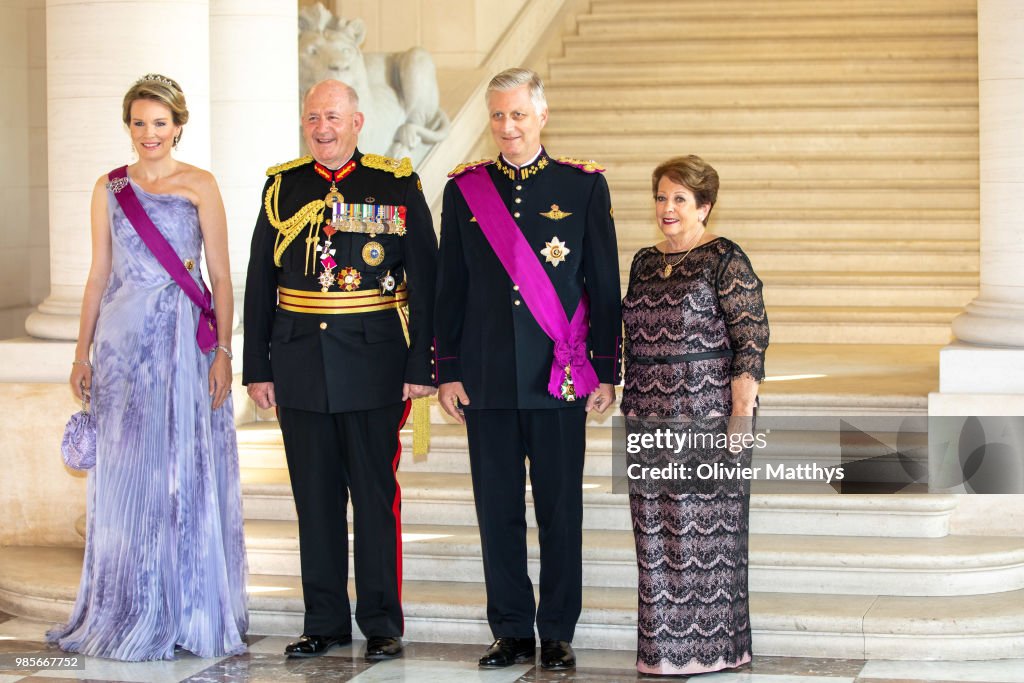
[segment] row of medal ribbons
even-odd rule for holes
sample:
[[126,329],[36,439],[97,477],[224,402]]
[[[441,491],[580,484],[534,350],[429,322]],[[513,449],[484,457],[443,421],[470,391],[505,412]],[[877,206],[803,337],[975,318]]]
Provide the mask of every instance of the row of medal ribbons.
[[353,228],[356,224],[386,226],[404,227],[404,207],[392,205],[354,204],[337,201],[333,201],[331,225],[338,229]]

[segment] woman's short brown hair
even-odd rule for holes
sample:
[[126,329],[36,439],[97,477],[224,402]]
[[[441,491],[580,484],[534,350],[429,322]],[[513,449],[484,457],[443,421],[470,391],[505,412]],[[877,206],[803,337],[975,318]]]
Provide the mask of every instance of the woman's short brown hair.
[[[652,173],[652,194],[656,196],[659,182],[663,177],[667,177],[672,181],[688,188],[693,193],[697,207],[708,203],[711,207],[715,205],[719,188],[719,177],[717,171],[697,155],[688,155],[668,159],[657,166]],[[708,217],[705,216],[703,223],[707,225]]]
[[[147,74],[135,82],[125,95],[123,101],[122,118],[125,125],[130,125],[131,115],[131,106],[134,101],[142,99],[151,100],[167,106],[171,112],[174,125],[183,126],[187,123],[189,116],[184,95],[178,83],[172,79],[159,74]],[[173,144],[177,144],[181,136],[180,131]]]

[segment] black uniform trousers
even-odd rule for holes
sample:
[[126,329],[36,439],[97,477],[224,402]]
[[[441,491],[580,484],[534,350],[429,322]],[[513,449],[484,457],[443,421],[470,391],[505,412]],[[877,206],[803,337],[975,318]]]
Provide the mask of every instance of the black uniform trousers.
[[401,402],[376,409],[330,414],[280,407],[279,418],[298,517],[303,591],[305,607],[304,634],[338,636],[351,634],[351,614],[348,593],[348,527],[345,508],[351,495],[353,511],[354,560],[356,593],[356,622],[365,636],[402,636],[405,627],[401,604],[401,538],[400,491],[396,478],[400,452],[399,432],[408,415],[410,402]]
[[[482,409],[465,411],[473,488],[481,536],[487,597],[487,617],[494,637],[534,638],[534,621],[540,638],[571,641],[582,606],[582,482],[585,445],[585,410],[581,401],[579,406],[557,409]],[[525,493],[527,459],[538,528],[541,561],[539,603],[535,602],[533,588],[527,569]]]

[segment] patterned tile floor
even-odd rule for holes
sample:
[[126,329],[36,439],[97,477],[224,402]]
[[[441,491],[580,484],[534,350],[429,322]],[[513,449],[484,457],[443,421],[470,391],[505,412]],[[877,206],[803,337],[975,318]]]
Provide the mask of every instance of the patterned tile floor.
[[[249,639],[250,649],[246,655],[219,659],[200,659],[183,653],[176,661],[125,663],[86,657],[83,669],[70,671],[62,670],[12,669],[15,655],[60,656],[61,651],[47,647],[40,639],[48,624],[0,614],[0,683],[72,681],[150,683],[292,683],[320,681],[352,681],[358,683],[450,683],[577,682],[615,683],[640,680],[652,681],[661,677],[637,676],[631,652],[596,650],[577,650],[578,669],[568,672],[546,672],[538,667],[520,665],[501,670],[483,671],[474,664],[487,644],[458,645],[408,642],[403,659],[370,664],[362,659],[363,642],[335,649],[322,658],[289,661],[281,653],[290,638],[254,636]],[[975,662],[900,662],[755,656],[754,662],[734,671],[699,676],[702,683],[1024,683],[1024,658]],[[687,680],[680,676],[669,680]]]

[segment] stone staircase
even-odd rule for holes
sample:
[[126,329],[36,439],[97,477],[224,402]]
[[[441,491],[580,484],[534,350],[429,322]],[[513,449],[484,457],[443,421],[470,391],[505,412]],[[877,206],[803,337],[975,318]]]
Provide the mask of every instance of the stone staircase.
[[564,55],[550,61],[547,82],[552,117],[544,133],[552,152],[597,159],[608,166],[623,265],[637,249],[659,239],[652,217],[649,178],[654,165],[671,155],[697,153],[719,169],[723,185],[709,228],[741,243],[764,282],[773,343],[944,344],[950,340],[949,323],[976,294],[978,279],[978,149],[976,4],[971,0],[821,0],[783,0],[767,3],[756,0],[593,0],[590,13],[579,17],[577,34],[564,38]]
[[[958,501],[952,495],[854,496],[799,494],[754,494],[751,501],[750,581],[754,650],[761,655],[904,659],[962,659],[1002,657],[1024,649],[1024,538],[949,536],[949,521]],[[400,479],[403,490],[404,594],[408,639],[422,641],[486,643],[490,636],[484,617],[483,577],[463,429],[457,425],[435,424],[431,455],[420,463],[410,457],[411,433],[404,434]],[[251,629],[257,634],[293,634],[301,631],[302,613],[297,530],[279,430],[274,422],[254,422],[239,429],[250,580]],[[630,649],[636,645],[636,569],[626,496],[612,492],[611,420],[590,422],[584,488],[584,609],[574,643],[585,648]],[[82,550],[69,548],[5,548],[0,551],[0,610],[55,621],[66,617],[77,589]],[[533,514],[528,513],[531,539],[530,571],[535,581],[538,569]],[[813,441],[800,444],[792,440],[781,446],[783,450],[814,449]]]

